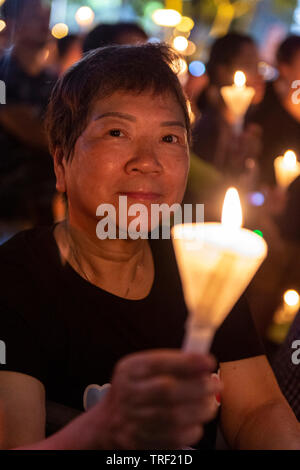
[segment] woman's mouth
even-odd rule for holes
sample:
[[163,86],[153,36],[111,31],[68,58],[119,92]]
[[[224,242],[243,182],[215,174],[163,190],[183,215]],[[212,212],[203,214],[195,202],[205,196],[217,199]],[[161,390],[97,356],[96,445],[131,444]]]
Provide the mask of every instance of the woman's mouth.
[[135,191],[130,191],[126,192],[120,192],[119,195],[126,196],[130,199],[132,199],[142,201],[158,201],[162,196],[161,194],[153,192]]

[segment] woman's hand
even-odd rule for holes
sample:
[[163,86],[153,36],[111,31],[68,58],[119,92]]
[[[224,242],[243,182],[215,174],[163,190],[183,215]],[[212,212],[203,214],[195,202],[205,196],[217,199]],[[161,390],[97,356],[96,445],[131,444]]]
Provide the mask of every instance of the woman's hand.
[[211,356],[201,355],[193,353],[185,353],[179,350],[157,350],[132,354],[119,361],[115,368],[112,380],[112,387],[104,399],[88,413],[95,413],[95,419],[100,411],[102,424],[104,415],[105,429],[99,429],[99,435],[105,432],[106,446],[110,449],[174,449],[197,443],[203,435],[203,424],[213,419],[217,409],[215,394],[220,392],[222,385],[211,378],[211,373],[215,367],[215,361]]

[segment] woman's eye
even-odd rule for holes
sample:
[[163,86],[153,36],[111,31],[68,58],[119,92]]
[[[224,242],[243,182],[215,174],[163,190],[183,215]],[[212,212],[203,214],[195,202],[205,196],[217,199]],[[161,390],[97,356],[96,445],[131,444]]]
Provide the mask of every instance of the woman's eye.
[[177,136],[173,135],[167,135],[163,137],[163,141],[167,143],[178,143],[179,140]]
[[120,136],[124,135],[121,130],[117,129],[113,129],[109,131],[109,135],[113,137],[122,137]]

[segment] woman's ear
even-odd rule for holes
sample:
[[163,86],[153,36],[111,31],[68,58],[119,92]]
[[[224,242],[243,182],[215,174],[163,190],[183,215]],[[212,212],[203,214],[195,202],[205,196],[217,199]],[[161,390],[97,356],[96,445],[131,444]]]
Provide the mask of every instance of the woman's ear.
[[56,177],[56,187],[57,191],[62,192],[66,192],[66,188],[65,169],[65,161],[62,150],[59,148],[57,148],[54,153],[53,157],[54,165],[54,169]]

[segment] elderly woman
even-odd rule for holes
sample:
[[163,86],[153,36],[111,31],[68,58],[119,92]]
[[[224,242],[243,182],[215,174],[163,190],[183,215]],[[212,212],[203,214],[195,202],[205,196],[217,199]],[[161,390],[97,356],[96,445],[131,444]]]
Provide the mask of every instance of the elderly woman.
[[[58,191],[65,193],[68,201],[68,219],[54,226],[22,232],[1,247],[1,323],[0,337],[6,348],[6,358],[0,372],[0,439],[2,448],[51,449],[148,449],[177,448],[198,443],[198,448],[214,448],[216,420],[204,427],[216,414],[216,396],[222,387],[210,374],[217,368],[212,356],[181,352],[181,347],[187,314],[170,240],[123,237],[119,224],[116,238],[99,238],[97,228],[100,219],[97,209],[100,204],[111,204],[119,217],[119,196],[127,196],[128,204],[141,203],[150,210],[152,204],[180,203],[184,194],[189,166],[189,137],[190,125],[187,105],[174,69],[174,55],[166,46],[149,44],[141,46],[114,46],[96,50],[87,55],[61,78],[54,89],[48,113],[48,134],[55,167]],[[300,448],[299,426],[278,387],[257,339],[247,304],[242,298],[217,332],[211,351],[219,363],[221,379],[225,385],[221,398],[221,427],[231,448]],[[94,384],[112,383],[103,399],[59,431],[45,439],[45,399],[83,411],[82,398],[87,386]]]

